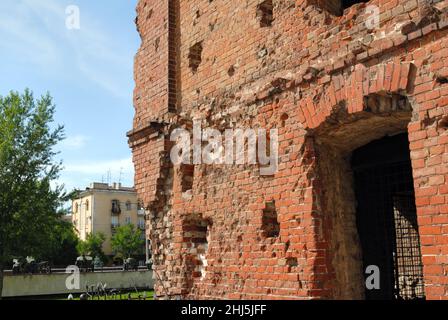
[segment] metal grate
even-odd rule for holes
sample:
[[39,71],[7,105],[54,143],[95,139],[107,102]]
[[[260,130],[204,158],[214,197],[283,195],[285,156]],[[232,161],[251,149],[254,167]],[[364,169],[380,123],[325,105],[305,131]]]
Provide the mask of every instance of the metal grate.
[[415,202],[412,173],[410,161],[392,163],[375,163],[354,168],[356,194],[358,203],[357,222],[363,253],[364,266],[375,265],[380,268],[381,276],[381,290],[366,291],[367,299],[424,299],[424,293],[423,274]]
[[420,299],[425,297],[424,290],[423,275],[417,219],[414,198],[413,194],[406,194],[393,196],[394,210],[395,233],[396,247],[394,256],[395,276],[395,290],[397,299]]

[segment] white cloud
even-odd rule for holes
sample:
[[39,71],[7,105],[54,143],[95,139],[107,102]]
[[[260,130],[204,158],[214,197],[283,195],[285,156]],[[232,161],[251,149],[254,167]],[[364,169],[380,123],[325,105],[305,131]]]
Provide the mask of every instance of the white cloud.
[[61,146],[63,149],[74,150],[78,150],[83,148],[87,143],[89,139],[89,137],[82,135],[74,135],[76,136],[71,136],[66,138],[66,139],[61,142]]
[[118,98],[130,98],[129,79],[132,79],[132,67],[133,61],[132,54],[114,40],[113,35],[104,31],[104,27],[97,23],[98,18],[90,15],[87,9],[80,7],[81,15],[81,30],[67,30],[65,23],[66,16],[64,3],[57,0],[1,0],[0,5],[0,36],[3,40],[0,44],[0,51],[14,52],[25,64],[30,62],[48,72],[52,70],[62,76],[67,76],[68,67],[73,68],[89,81]]
[[15,56],[24,61],[29,61],[40,67],[53,67],[59,63],[61,53],[56,42],[48,36],[47,30],[42,30],[41,25],[32,19],[32,13],[29,9],[26,4],[15,1],[12,3],[7,2],[0,4],[0,33],[2,40],[0,43],[0,49],[6,52],[14,53]]
[[59,184],[64,183],[65,189],[69,191],[75,189],[83,189],[93,182],[105,182],[103,183],[121,182],[126,186],[134,186],[134,168],[131,157],[127,158],[107,161],[92,161],[67,164],[61,173],[61,177],[59,180]]

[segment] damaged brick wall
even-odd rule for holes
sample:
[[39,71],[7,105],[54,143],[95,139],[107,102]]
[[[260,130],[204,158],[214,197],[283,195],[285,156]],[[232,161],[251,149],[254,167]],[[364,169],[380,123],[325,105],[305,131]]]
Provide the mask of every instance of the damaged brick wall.
[[[354,149],[386,134],[395,134],[407,129],[409,134],[424,271],[426,297],[432,299],[448,298],[448,196],[447,179],[448,111],[448,1],[410,0],[382,0],[360,1],[341,12],[335,10],[342,1],[327,7],[319,0],[273,0],[272,4],[259,0],[231,1],[227,0],[166,1],[140,0],[137,7],[137,26],[143,40],[135,60],[134,130],[128,133],[136,171],[136,188],[147,209],[148,235],[151,239],[156,277],[156,293],[159,298],[263,298],[314,299],[363,298],[362,265],[353,213],[355,205],[347,160]],[[196,165],[186,170],[170,163],[170,132],[177,127],[191,128],[192,120],[200,120],[203,126],[224,130],[230,128],[277,128],[279,132],[279,170],[274,176],[260,176],[259,165]],[[208,236],[200,259],[192,257],[191,242],[186,241],[185,230],[193,216],[207,222]],[[267,207],[274,205],[280,232],[266,235],[263,219]],[[369,19],[368,5],[378,6],[380,15],[379,25],[372,28],[365,24]],[[200,266],[201,277],[192,269],[192,264]],[[404,96],[406,104],[392,101]]]

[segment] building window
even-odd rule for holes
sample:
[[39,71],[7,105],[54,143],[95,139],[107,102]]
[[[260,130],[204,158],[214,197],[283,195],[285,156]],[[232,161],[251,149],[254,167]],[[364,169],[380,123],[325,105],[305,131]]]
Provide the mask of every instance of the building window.
[[138,203],[138,209],[137,211],[138,215],[142,215],[143,216],[145,215],[145,211],[143,201],[139,200]]
[[87,212],[88,210],[89,212],[89,200],[86,200],[85,207]]
[[126,217],[125,219],[125,223],[129,225],[130,223],[131,225],[131,217]]
[[126,209],[127,211],[131,211],[132,205],[130,201],[128,200],[126,203]]
[[79,207],[78,203],[76,202],[74,205],[74,213],[78,213]]
[[145,219],[141,217],[139,217],[138,222],[138,228],[139,228],[143,230],[145,229]]
[[119,221],[117,216],[112,216],[111,219],[112,217],[111,222],[111,224],[113,228],[117,228],[119,225]]
[[120,202],[117,200],[112,200],[112,213],[117,214],[121,213]]

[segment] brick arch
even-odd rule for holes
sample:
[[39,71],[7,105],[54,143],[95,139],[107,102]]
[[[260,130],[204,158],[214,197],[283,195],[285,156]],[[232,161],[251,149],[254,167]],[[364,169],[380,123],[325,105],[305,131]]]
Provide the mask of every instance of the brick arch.
[[299,119],[302,123],[305,129],[315,129],[322,125],[330,116],[336,107],[342,103],[346,103],[348,113],[351,114],[364,111],[364,97],[374,94],[388,93],[389,94],[406,94],[412,84],[412,63],[396,60],[386,64],[382,64],[369,67],[359,64],[353,67],[353,71],[349,76],[339,75],[333,76],[324,89],[313,96],[308,96],[302,99],[297,110]]

